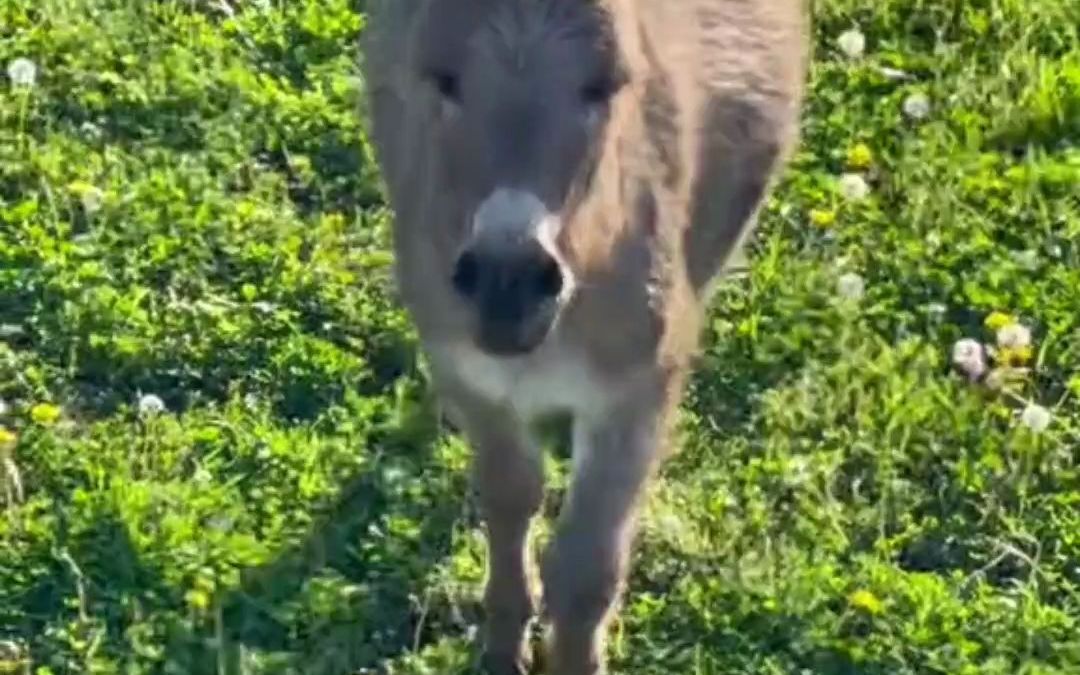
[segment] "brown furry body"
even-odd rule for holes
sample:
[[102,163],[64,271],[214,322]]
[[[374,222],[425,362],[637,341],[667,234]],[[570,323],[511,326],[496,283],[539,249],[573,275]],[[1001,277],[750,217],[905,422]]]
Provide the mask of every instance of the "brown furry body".
[[[806,65],[806,15],[798,0],[380,0],[371,3],[365,53],[373,137],[396,215],[395,248],[399,289],[432,361],[437,385],[476,450],[476,481],[489,531],[487,663],[495,672],[516,673],[525,667],[524,634],[534,608],[524,544],[530,520],[540,504],[543,483],[528,426],[536,416],[560,410],[573,416],[575,474],[557,533],[543,565],[544,601],[553,626],[549,663],[557,675],[601,673],[604,628],[624,578],[638,497],[663,455],[669,427],[693,355],[710,283],[751,230],[756,212],[795,140]],[[484,196],[499,190],[507,175],[537,198],[554,224],[548,247],[567,282],[550,304],[554,318],[540,343],[512,356],[486,354],[473,340],[480,318],[451,282],[461,249],[478,236],[468,226]],[[558,92],[580,89],[588,99],[583,113]]]

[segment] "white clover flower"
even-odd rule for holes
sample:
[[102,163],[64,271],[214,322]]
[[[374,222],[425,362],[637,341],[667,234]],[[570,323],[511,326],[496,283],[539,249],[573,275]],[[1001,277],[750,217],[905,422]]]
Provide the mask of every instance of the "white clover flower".
[[985,351],[981,343],[971,338],[962,338],[955,343],[952,350],[952,364],[972,380],[980,378],[987,370]]
[[996,338],[998,346],[1005,349],[1019,349],[1031,346],[1032,340],[1030,329],[1018,323],[1013,323],[1003,327],[997,331]]
[[99,125],[89,121],[85,121],[80,127],[80,132],[89,140],[96,141],[101,139],[103,133]]
[[464,635],[465,640],[469,643],[474,643],[478,641],[480,632],[477,624],[471,624],[466,627]]
[[389,484],[396,484],[405,479],[406,475],[405,471],[399,467],[392,466],[384,469],[382,476],[384,481]]
[[1013,252],[1011,255],[1015,263],[1026,271],[1033,271],[1038,268],[1039,260],[1038,252],[1032,249],[1027,249],[1023,251]]
[[850,58],[857,58],[862,56],[865,50],[866,43],[864,34],[856,28],[852,28],[842,33],[837,40],[837,45],[844,54]]
[[1036,404],[1029,404],[1023,411],[1020,418],[1023,425],[1035,433],[1040,433],[1046,430],[1049,426],[1052,420],[1051,412],[1044,407]]
[[785,477],[787,482],[792,485],[803,485],[810,481],[813,477],[814,473],[812,464],[809,458],[805,456],[795,456],[788,460],[785,467],[786,471]]
[[152,394],[144,394],[139,397],[138,402],[138,406],[139,414],[143,416],[152,416],[163,412],[167,409],[164,402],[159,396]]
[[858,273],[850,272],[839,277],[837,284],[837,292],[840,297],[846,300],[858,301],[865,295],[865,280]]
[[903,81],[912,79],[911,75],[900,69],[882,66],[878,68],[878,71],[887,79],[895,81]]
[[71,242],[77,246],[88,246],[93,244],[96,238],[95,233],[93,232],[83,232],[76,235],[72,235]]
[[922,93],[914,93],[905,98],[902,104],[902,110],[907,117],[914,120],[922,120],[929,116],[931,108],[929,97]]
[[869,185],[861,175],[854,173],[845,173],[839,180],[838,185],[841,195],[846,199],[853,201],[859,201],[864,199],[869,195],[870,191]]
[[98,212],[101,208],[104,198],[104,193],[99,188],[93,187],[89,187],[81,193],[80,198],[84,210],[88,215],[92,215]]
[[9,63],[7,70],[7,74],[13,85],[19,87],[34,87],[37,77],[37,67],[34,62],[26,58],[21,57],[13,60]]
[[220,515],[211,518],[207,524],[212,529],[221,532],[227,532],[233,529],[235,522],[233,518],[227,515]]

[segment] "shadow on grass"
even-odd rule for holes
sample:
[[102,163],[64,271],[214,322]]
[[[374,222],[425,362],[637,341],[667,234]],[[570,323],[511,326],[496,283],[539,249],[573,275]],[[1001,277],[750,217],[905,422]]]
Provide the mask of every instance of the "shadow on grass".
[[[850,615],[841,623],[820,621],[822,613],[833,617],[843,609],[832,603],[813,610],[782,606],[731,579],[729,564],[719,557],[686,553],[661,545],[651,555],[665,560],[663,573],[650,579],[635,573],[631,583],[630,604],[641,592],[661,601],[659,609],[645,616],[628,613],[624,644],[613,656],[612,672],[652,675],[660,673],[814,673],[818,675],[885,675],[899,671],[899,664],[858,657],[847,646],[857,643],[875,630],[869,617]],[[673,590],[677,580],[691,576],[701,581],[692,589]]]
[[[450,551],[453,529],[461,517],[467,488],[467,476],[424,465],[411,474],[388,479],[386,472],[368,472],[351,479],[334,505],[310,528],[306,537],[266,565],[244,571],[240,587],[222,600],[225,649],[213,656],[219,671],[242,673],[245,654],[257,653],[264,664],[257,672],[297,672],[327,674],[373,672],[387,660],[427,643],[453,624],[453,610],[444,594],[422,599],[431,590],[429,578]],[[190,666],[210,666],[200,658]]]
[[0,636],[17,638],[23,635],[31,664],[53,667],[58,672],[77,672],[82,664],[100,657],[129,666],[142,655],[132,654],[117,638],[131,635],[146,628],[139,625],[140,607],[168,605],[172,592],[160,568],[147,562],[140,554],[121,515],[108,505],[93,503],[86,506],[98,512],[82,520],[91,524],[87,527],[67,522],[65,509],[56,509],[58,520],[56,541],[45,541],[24,551],[25,570],[32,570],[32,578],[15,576],[5,579],[11,584],[0,593],[3,603],[0,613]]

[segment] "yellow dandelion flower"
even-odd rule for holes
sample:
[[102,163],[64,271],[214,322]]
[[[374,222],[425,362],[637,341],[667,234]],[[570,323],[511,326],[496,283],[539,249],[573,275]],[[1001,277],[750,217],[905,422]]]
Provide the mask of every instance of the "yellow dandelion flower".
[[202,590],[198,589],[192,589],[185,594],[185,599],[188,605],[193,609],[197,611],[205,611],[210,605],[211,600],[209,594]]
[[864,143],[859,143],[848,149],[847,160],[847,164],[850,169],[861,170],[869,168],[873,162],[873,151]]
[[863,589],[856,591],[849,596],[849,604],[872,614],[878,614],[882,612],[884,608],[882,601],[874,594],[870,591]]
[[822,228],[830,228],[836,221],[836,214],[834,210],[816,209],[812,209],[810,212],[810,219],[813,224]]
[[1004,347],[999,349],[996,354],[996,361],[1001,364],[1005,364],[1016,367],[1022,366],[1027,364],[1033,359],[1033,348],[1029,345],[1022,345],[1013,347]]
[[59,418],[61,414],[61,410],[58,406],[47,403],[40,403],[33,406],[30,412],[31,419],[36,423],[45,426],[49,426],[55,423]]
[[18,438],[16,434],[12,431],[3,426],[0,426],[0,447],[5,447],[14,444]]
[[1002,328],[1015,323],[1015,319],[1011,316],[1005,313],[998,311],[994,311],[985,318],[984,324],[989,330],[996,332]]

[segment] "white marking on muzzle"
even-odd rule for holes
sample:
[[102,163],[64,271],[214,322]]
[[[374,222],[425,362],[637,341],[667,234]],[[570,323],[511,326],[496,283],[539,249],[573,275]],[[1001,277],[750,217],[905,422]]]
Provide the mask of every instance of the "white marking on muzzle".
[[558,263],[563,271],[564,280],[562,296],[567,297],[572,291],[575,279],[556,245],[556,240],[563,224],[558,215],[550,212],[539,197],[528,191],[510,188],[497,188],[480,203],[473,216],[472,233],[474,238],[499,237],[515,237],[535,238]]
[[[475,236],[489,236],[501,234],[511,234],[541,236],[541,230],[558,229],[558,218],[549,212],[541,200],[533,193],[522,190],[506,188],[498,188],[482,201],[474,214],[473,223],[473,232]],[[557,232],[550,232],[552,239]]]

